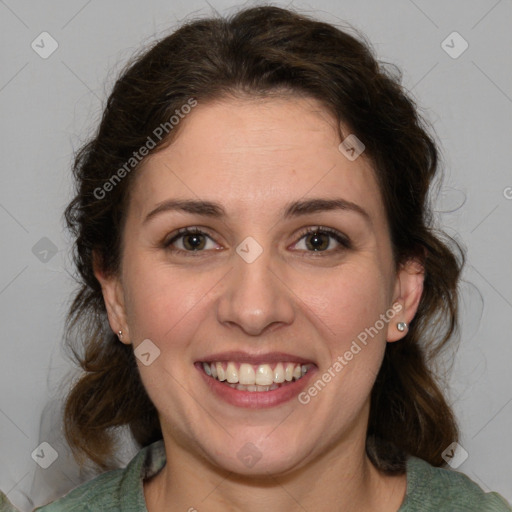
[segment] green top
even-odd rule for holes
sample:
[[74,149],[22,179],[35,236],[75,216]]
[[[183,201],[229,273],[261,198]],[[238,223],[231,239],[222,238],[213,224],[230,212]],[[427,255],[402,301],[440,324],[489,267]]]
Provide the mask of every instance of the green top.
[[[35,510],[43,512],[147,512],[143,488],[143,480],[152,476],[162,469],[166,461],[164,446],[161,440],[139,451],[125,469],[118,469],[107,472],[78,487],[59,500]],[[496,492],[486,493],[465,475],[451,470],[434,467],[421,459],[409,456],[407,463],[407,490],[405,499],[398,512],[512,512],[512,507]],[[4,495],[0,492],[0,512],[16,512],[15,508],[8,502]]]

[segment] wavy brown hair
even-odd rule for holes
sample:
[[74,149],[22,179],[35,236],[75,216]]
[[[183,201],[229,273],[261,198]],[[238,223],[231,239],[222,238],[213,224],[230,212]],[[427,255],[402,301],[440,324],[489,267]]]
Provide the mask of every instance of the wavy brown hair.
[[[119,272],[123,226],[135,167],[105,193],[105,183],[146,143],[156,129],[192,98],[200,103],[228,96],[298,95],[317,99],[340,123],[356,136],[367,146],[364,155],[371,160],[387,213],[396,268],[412,257],[421,259],[425,269],[424,290],[417,314],[403,340],[387,344],[384,360],[372,391],[366,450],[376,466],[387,472],[403,472],[406,454],[417,456],[437,466],[443,465],[442,451],[459,436],[456,422],[433,369],[434,357],[445,347],[457,329],[457,285],[464,258],[459,245],[434,227],[428,195],[439,167],[439,150],[414,102],[401,85],[400,71],[377,60],[365,37],[284,9],[270,6],[245,9],[228,18],[191,20],[131,61],[113,87],[96,134],[75,156],[76,195],[65,211],[66,223],[75,237],[74,258],[81,284],[68,313],[67,334],[82,372],[69,393],[65,408],[65,434],[78,459],[86,457],[104,469],[112,467],[117,427],[128,427],[139,446],[145,446],[162,437],[157,413],[143,387],[131,347],[119,342],[110,329],[100,285],[93,273],[93,254],[106,274]],[[150,154],[171,143],[179,125],[157,143]]]

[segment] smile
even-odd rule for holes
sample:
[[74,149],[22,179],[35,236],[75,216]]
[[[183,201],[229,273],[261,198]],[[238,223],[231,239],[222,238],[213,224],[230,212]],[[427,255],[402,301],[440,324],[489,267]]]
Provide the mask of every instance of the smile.
[[210,377],[231,387],[240,391],[257,392],[263,392],[275,390],[288,383],[299,380],[306,375],[311,365],[288,362],[268,363],[256,365],[245,363],[230,361],[228,362],[202,362],[203,371]]
[[221,353],[209,354],[198,360],[194,364],[206,385],[205,393],[213,399],[212,404],[218,400],[238,408],[265,409],[278,406],[296,399],[318,371],[318,365],[311,359],[306,359],[297,355],[283,352],[252,353],[247,351],[226,351]]

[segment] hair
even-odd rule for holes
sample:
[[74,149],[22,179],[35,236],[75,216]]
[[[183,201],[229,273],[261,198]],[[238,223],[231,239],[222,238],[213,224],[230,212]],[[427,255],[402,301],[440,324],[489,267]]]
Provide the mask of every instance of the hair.
[[[434,226],[429,193],[440,166],[439,151],[413,99],[402,89],[400,70],[375,59],[370,43],[334,26],[282,8],[267,6],[241,10],[228,18],[212,18],[190,21],[133,59],[122,72],[109,97],[97,132],[76,154],[73,169],[77,193],[65,211],[67,225],[74,237],[73,256],[80,284],[67,316],[67,337],[82,371],[67,397],[64,415],[65,435],[78,460],[89,459],[104,470],[112,466],[117,428],[128,427],[135,441],[142,447],[162,438],[158,414],[142,385],[132,348],[118,341],[110,329],[100,285],[93,272],[93,256],[106,275],[117,275],[122,257],[122,235],[131,187],[138,165],[122,173],[137,151],[152,139],[151,154],[171,143],[182,125],[166,130],[166,135],[155,142],[155,128],[169,125],[170,118],[192,100],[202,103],[228,97],[265,97],[275,94],[313,98],[366,145],[364,156],[372,163],[389,221],[391,242],[397,270],[410,259],[419,259],[424,269],[424,291],[415,317],[401,342],[387,344],[383,362],[372,390],[367,439],[367,453],[379,470],[403,473],[407,454],[419,457],[438,467],[444,465],[441,452],[459,436],[454,415],[444,396],[433,362],[457,331],[457,285],[465,254],[457,243]],[[116,168],[121,179],[112,182]]]

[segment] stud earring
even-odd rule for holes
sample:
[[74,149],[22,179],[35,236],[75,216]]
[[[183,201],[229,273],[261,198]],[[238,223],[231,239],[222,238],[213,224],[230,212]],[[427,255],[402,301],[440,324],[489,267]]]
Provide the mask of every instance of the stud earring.
[[403,322],[398,322],[397,325],[397,329],[401,332],[405,331],[407,328],[407,323]]
[[118,334],[119,341],[120,340],[122,340],[123,334],[122,330],[119,330],[117,334]]

